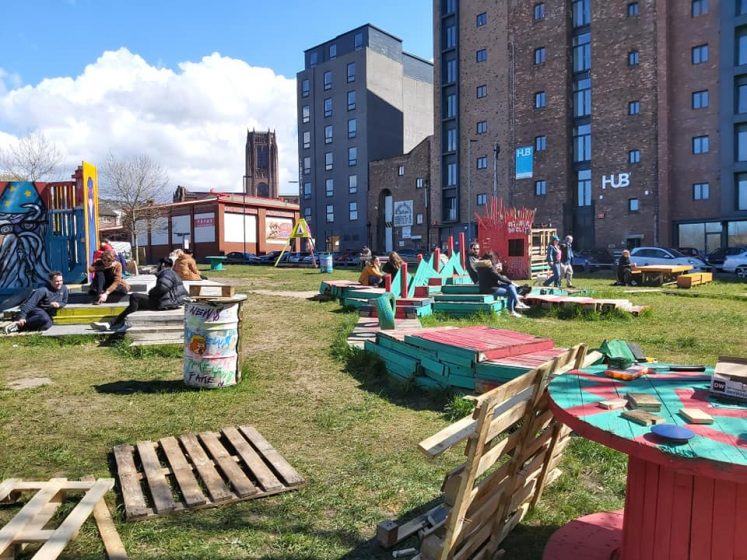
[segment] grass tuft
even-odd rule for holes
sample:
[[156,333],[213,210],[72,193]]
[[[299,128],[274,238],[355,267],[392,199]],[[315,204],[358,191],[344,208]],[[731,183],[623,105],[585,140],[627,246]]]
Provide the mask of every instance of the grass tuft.
[[471,399],[467,399],[460,395],[453,395],[451,399],[446,404],[444,408],[444,415],[446,419],[453,422],[471,414],[475,407],[475,401]]

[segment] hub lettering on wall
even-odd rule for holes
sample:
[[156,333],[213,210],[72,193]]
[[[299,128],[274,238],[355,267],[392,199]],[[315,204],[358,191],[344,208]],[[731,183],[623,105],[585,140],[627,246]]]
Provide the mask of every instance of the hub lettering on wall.
[[606,175],[602,175],[601,187],[604,191],[608,186],[615,189],[622,188],[630,186],[630,173],[618,173],[620,174]]

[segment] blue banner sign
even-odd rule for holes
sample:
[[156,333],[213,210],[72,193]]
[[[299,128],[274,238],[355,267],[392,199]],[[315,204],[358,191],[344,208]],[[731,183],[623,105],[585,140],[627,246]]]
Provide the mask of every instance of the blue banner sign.
[[526,146],[516,148],[516,179],[521,179],[532,178],[533,174],[533,156],[534,146]]

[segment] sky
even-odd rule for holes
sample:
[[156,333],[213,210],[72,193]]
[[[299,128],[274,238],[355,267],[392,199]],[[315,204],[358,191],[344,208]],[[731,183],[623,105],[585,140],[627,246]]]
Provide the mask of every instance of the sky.
[[0,0],[3,39],[0,43],[0,150],[28,133],[41,133],[57,145],[64,158],[64,179],[84,160],[102,166],[109,153],[119,159],[147,153],[167,171],[171,190],[178,185],[223,191],[240,191],[244,169],[244,151],[247,129],[277,131],[281,193],[297,193],[297,143],[295,74],[303,68],[303,51],[368,22],[402,39],[404,50],[432,61],[432,0],[93,0]]

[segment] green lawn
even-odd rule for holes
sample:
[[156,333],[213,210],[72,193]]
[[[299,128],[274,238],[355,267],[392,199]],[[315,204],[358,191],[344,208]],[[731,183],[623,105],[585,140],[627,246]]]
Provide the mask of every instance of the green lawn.
[[[444,474],[464,458],[455,450],[430,463],[416,449],[417,443],[449,423],[443,409],[452,395],[427,393],[392,384],[370,357],[346,350],[341,341],[357,319],[334,302],[323,303],[253,293],[245,304],[243,328],[245,381],[235,387],[204,392],[187,389],[181,381],[181,350],[134,352],[118,347],[100,347],[93,343],[63,344],[38,337],[9,337],[0,340],[0,478],[47,479],[53,477],[112,476],[112,445],[243,424],[253,424],[308,481],[302,490],[218,508],[129,523],[124,521],[119,500],[109,496],[119,531],[133,559],[351,559],[392,558],[372,540],[378,520],[411,515],[433,506]],[[563,319],[548,313],[516,320],[503,316],[481,318],[481,322],[551,337],[561,346],[586,341],[593,347],[606,338],[626,338],[642,345],[647,354],[662,360],[712,364],[720,354],[743,355],[747,318],[747,303],[737,295],[747,292],[745,283],[718,283],[688,291],[688,297],[658,293],[624,294],[637,304],[651,305],[651,311],[640,318],[591,316]],[[510,558],[540,559],[545,541],[555,528],[580,515],[623,506],[626,457],[580,438],[573,443],[562,464],[564,474],[545,494],[541,503],[512,534],[504,544]],[[324,278],[357,278],[357,271],[337,271],[327,276],[310,269],[229,266],[221,273],[209,272],[211,278],[229,278],[247,290],[316,290]],[[101,544],[91,522],[61,558],[102,558]],[[622,289],[609,287],[610,278],[579,277],[576,284],[621,298]],[[6,383],[27,377],[49,377],[54,384],[15,392]],[[0,506],[0,525],[6,522],[18,509]],[[428,324],[451,323],[430,317]]]

